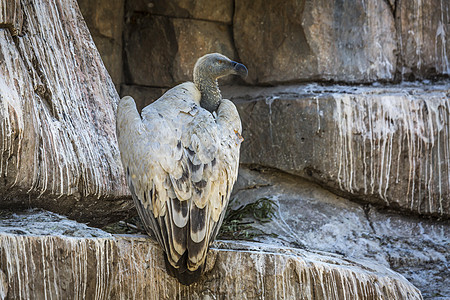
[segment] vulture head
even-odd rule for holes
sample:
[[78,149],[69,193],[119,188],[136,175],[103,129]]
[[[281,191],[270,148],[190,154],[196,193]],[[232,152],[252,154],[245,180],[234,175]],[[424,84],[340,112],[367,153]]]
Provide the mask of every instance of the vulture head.
[[204,56],[198,59],[195,65],[194,70],[194,83],[207,78],[214,81],[221,77],[233,74],[239,75],[245,78],[248,73],[247,69],[244,65],[231,60],[225,56],[221,54],[217,53],[211,53]]
[[247,69],[244,65],[231,60],[222,54],[216,53],[210,53],[198,59],[194,67],[193,77],[194,83],[200,91],[202,96],[200,102],[201,106],[211,112],[216,111],[222,98],[218,86],[217,79],[229,75],[239,75],[245,78],[248,73]]

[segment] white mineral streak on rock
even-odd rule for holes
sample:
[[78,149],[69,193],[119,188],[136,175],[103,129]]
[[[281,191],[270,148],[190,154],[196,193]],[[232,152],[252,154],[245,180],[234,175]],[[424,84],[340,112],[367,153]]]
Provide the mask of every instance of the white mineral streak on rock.
[[0,28],[4,27],[8,28],[13,36],[20,34],[22,30],[23,18],[21,5],[20,0],[0,0]]
[[[391,185],[407,179],[407,190],[404,195],[407,199],[411,209],[417,208],[420,213],[432,212],[443,213],[444,189],[447,194],[450,186],[450,155],[449,122],[450,100],[444,92],[431,93],[424,97],[400,92],[394,95],[358,94],[357,98],[350,94],[333,94],[337,106],[334,116],[338,132],[336,140],[336,152],[338,167],[338,178],[340,189],[347,191],[363,190],[365,194],[377,194],[389,204],[398,200],[388,198],[388,191]],[[426,207],[422,202],[424,198],[428,199]],[[363,164],[362,168],[354,167]]]
[[269,118],[270,138],[272,142],[274,142],[273,137],[273,131],[272,114],[272,105],[275,100],[279,99],[280,98],[276,96],[272,96],[265,99],[266,104],[269,106]]
[[6,299],[6,298],[8,291],[8,284],[7,279],[5,274],[0,270],[0,299],[2,300]]
[[[8,164],[10,156],[19,151],[21,147],[21,142],[23,138],[24,123],[23,118],[23,110],[22,105],[19,100],[19,96],[16,90],[9,88],[7,81],[12,81],[12,78],[8,78],[0,77],[0,89],[2,92],[0,95],[0,109],[1,131],[2,138],[1,141],[1,148],[6,155],[2,155],[0,158],[0,174],[7,176]],[[20,162],[18,159],[12,167],[17,168]],[[1,47],[3,39],[2,39],[0,31],[0,47]],[[18,144],[14,143],[15,138],[18,138]],[[15,176],[14,183],[16,182],[18,176]]]
[[1,125],[0,154],[0,173],[8,188],[15,185],[36,195],[47,195],[79,198],[84,197],[98,198],[106,196],[113,197],[128,195],[124,181],[115,138],[115,109],[118,96],[79,12],[76,1],[45,1],[33,0],[21,8],[26,19],[26,34],[13,39],[8,31],[0,29],[0,119]]
[[5,299],[182,299],[203,298],[238,299],[412,299],[421,299],[420,292],[400,275],[388,269],[365,262],[355,262],[341,259],[331,254],[309,252],[292,248],[276,247],[253,243],[218,242],[211,250],[208,258],[212,267],[200,283],[188,287],[182,286],[166,274],[161,249],[148,238],[132,237],[98,238],[78,238],[59,236],[32,236],[5,234],[1,233],[0,238],[0,270],[4,272],[9,289]]
[[450,74],[450,65],[449,60],[447,54],[447,45],[445,25],[446,22],[445,19],[450,20],[450,15],[448,9],[449,5],[447,5],[445,11],[446,17],[444,20],[444,7],[443,0],[440,0],[440,18],[436,32],[435,43],[435,57],[437,58],[436,63],[436,69],[445,74]]

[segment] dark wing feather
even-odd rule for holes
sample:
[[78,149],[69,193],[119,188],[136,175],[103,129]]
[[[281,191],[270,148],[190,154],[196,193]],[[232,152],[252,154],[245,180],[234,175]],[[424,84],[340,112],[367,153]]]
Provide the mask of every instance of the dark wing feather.
[[[164,249],[169,271],[183,283],[190,282],[200,275],[204,265],[208,248],[218,231],[228,203],[231,189],[236,179],[239,157],[239,147],[240,141],[236,144],[236,133],[241,131],[240,122],[234,105],[226,100],[219,108],[216,120],[208,111],[199,107],[199,94],[193,83],[186,83],[170,90],[161,98],[143,110],[143,120],[137,119],[133,111],[133,121],[125,114],[120,122],[118,117],[119,146],[124,167],[128,169],[127,178],[137,209],[147,231],[153,232],[158,242]],[[228,115],[231,108],[231,119]]]

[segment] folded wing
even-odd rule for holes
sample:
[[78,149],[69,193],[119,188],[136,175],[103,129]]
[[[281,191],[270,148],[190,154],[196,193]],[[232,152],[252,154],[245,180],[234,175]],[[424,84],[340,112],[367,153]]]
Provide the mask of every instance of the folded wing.
[[117,125],[119,146],[128,183],[140,216],[148,232],[152,232],[165,251],[169,263],[176,270],[181,272],[198,270],[204,264],[208,247],[216,235],[223,219],[233,185],[237,177],[239,156],[241,125],[235,106],[229,100],[223,100],[215,117],[199,106],[200,93],[192,83],[188,82],[175,87],[143,110],[141,120],[134,105],[131,109],[119,102]]

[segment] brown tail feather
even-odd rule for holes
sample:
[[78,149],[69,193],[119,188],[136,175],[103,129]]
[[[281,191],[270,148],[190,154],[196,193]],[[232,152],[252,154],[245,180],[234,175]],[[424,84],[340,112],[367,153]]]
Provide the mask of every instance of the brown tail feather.
[[177,265],[181,266],[178,268],[173,267],[168,261],[166,253],[164,253],[164,257],[167,273],[173,277],[177,278],[180,283],[187,286],[199,280],[203,272],[205,263],[196,270],[191,272],[187,267],[187,262],[188,252],[186,251],[180,259]]

